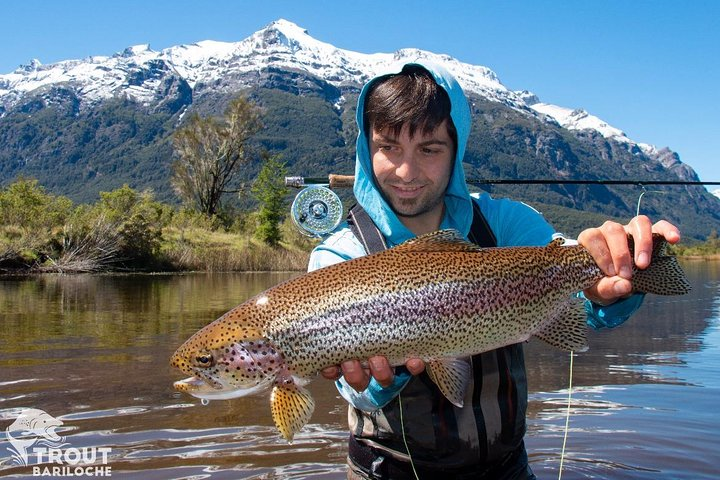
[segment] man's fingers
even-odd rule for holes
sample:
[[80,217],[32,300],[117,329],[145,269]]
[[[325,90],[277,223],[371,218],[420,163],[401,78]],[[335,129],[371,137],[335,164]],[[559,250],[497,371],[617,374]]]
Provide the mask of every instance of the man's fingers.
[[[622,278],[629,279],[632,277],[632,258],[628,242],[628,232],[625,227],[617,223],[608,221],[604,223],[600,230],[601,230],[606,246],[610,253],[614,273]],[[607,276],[614,276],[610,274]]]
[[[653,246],[653,232],[662,235],[670,243],[677,243],[680,239],[680,232],[675,226],[666,221],[660,221],[653,225],[648,217],[643,215],[638,215],[625,225],[614,222],[608,221],[598,228],[589,228],[580,233],[577,241],[586,248],[606,277],[602,279],[594,286],[584,291],[586,297],[596,303],[607,304],[632,293],[632,286],[631,281],[634,265],[643,270],[650,265]],[[632,236],[634,247],[631,256],[628,235]]]
[[662,235],[669,243],[674,244],[680,241],[681,237],[680,230],[676,226],[665,220],[661,220],[652,225],[652,232]]
[[[372,376],[381,386],[386,387],[392,385],[394,378],[394,370],[389,363],[386,357],[382,356],[376,356],[368,359],[367,364],[368,368],[364,368],[362,363],[357,360],[349,360],[342,363],[342,365],[326,367],[320,372],[323,377],[330,380],[336,380],[342,376],[351,387],[360,392],[366,389]],[[420,375],[425,369],[425,364],[423,360],[419,358],[408,358],[406,361],[406,367],[412,375]]]
[[411,375],[418,375],[422,373],[425,369],[425,364],[423,360],[418,358],[411,358],[407,359],[405,365]]
[[341,371],[339,366],[331,366],[323,369],[320,372],[323,377],[329,380],[335,380],[339,379],[341,375]]
[[382,356],[376,356],[368,359],[368,363],[371,374],[381,386],[386,387],[392,385],[394,377],[394,373],[386,357]]
[[[643,269],[649,265],[653,247],[652,234],[652,230],[653,226],[650,220],[647,216],[642,215],[632,218],[625,228],[626,232],[633,237],[634,249],[634,258],[632,259],[637,267]],[[625,275],[620,274],[625,278],[630,278]]]
[[613,277],[606,277],[602,279],[594,286],[584,291],[585,297],[592,301],[601,305],[606,305],[614,302],[619,298],[624,297],[632,293],[632,282],[619,276]]
[[360,392],[364,391],[369,383],[370,377],[368,373],[363,368],[361,363],[357,360],[349,360],[341,363],[342,374],[349,385],[357,391]]
[[591,255],[595,262],[605,275],[610,276],[616,275],[615,265],[603,231],[601,228],[591,228],[583,231],[578,237],[578,241]]

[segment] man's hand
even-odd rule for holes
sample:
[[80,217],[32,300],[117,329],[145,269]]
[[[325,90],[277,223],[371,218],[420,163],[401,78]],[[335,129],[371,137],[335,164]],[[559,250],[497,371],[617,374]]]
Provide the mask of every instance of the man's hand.
[[[669,243],[674,244],[680,241],[680,233],[677,227],[664,220],[653,224],[647,216],[636,216],[626,225],[608,221],[598,228],[592,228],[582,231],[578,237],[578,243],[587,249],[606,276],[593,286],[583,291],[587,299],[602,305],[608,305],[632,293],[632,287],[631,282],[633,263],[640,269],[646,269],[650,263],[652,251],[652,233],[661,234]],[[634,242],[634,258],[631,257],[627,235],[632,235]]]
[[[363,368],[362,363],[357,360],[348,360],[337,366],[333,366],[325,368],[321,371],[321,375],[326,378],[332,380],[337,380],[340,376],[344,376],[346,382],[357,391],[361,392],[365,390],[370,382],[370,378],[374,377],[379,384],[384,387],[388,387],[392,384],[394,377],[393,369],[390,365],[387,359],[383,356],[374,356],[367,360],[367,368]],[[425,368],[425,364],[421,359],[415,358],[411,358],[406,361],[405,366],[412,375],[417,375],[423,372]]]

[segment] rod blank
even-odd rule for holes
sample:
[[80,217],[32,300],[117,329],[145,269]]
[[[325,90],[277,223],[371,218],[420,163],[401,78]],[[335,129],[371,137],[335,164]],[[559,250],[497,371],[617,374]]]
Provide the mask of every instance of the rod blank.
[[[469,178],[466,183],[474,185],[500,185],[505,184],[520,185],[543,184],[547,185],[551,184],[562,185],[633,185],[637,186],[652,185],[694,185],[698,186],[711,185],[720,185],[720,182],[691,181],[675,180],[661,181],[663,180],[605,180],[601,179],[591,180],[569,180],[547,179],[481,179]],[[352,188],[354,184],[354,175],[349,175],[329,174],[327,178],[319,177],[309,177],[295,176],[285,177],[285,185],[289,187],[298,188],[302,188],[308,185],[326,185],[331,188]]]

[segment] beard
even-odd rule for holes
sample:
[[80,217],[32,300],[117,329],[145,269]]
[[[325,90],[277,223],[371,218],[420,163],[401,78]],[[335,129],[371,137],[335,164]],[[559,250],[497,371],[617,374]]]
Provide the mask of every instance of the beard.
[[410,199],[400,198],[396,198],[383,191],[383,196],[393,212],[399,217],[412,218],[420,216],[433,210],[441,204],[444,200],[444,190],[439,192],[428,192],[428,194],[417,198]]

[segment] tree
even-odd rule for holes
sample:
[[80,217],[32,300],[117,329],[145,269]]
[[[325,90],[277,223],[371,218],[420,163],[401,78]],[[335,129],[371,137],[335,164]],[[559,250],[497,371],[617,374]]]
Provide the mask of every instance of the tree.
[[284,217],[285,208],[284,201],[287,190],[284,181],[286,170],[285,163],[280,161],[280,155],[272,155],[265,151],[261,154],[263,165],[252,187],[251,192],[260,203],[260,209],[258,215],[258,227],[256,231],[256,236],[268,245],[277,246],[282,238],[280,229],[280,225]]
[[249,157],[248,141],[262,126],[259,109],[251,101],[241,96],[230,102],[222,119],[193,115],[185,126],[177,130],[173,136],[173,146],[177,159],[173,164],[173,176],[171,182],[178,196],[187,203],[196,207],[203,213],[210,217],[220,212],[222,194],[229,193],[227,189],[242,165],[246,163]]

